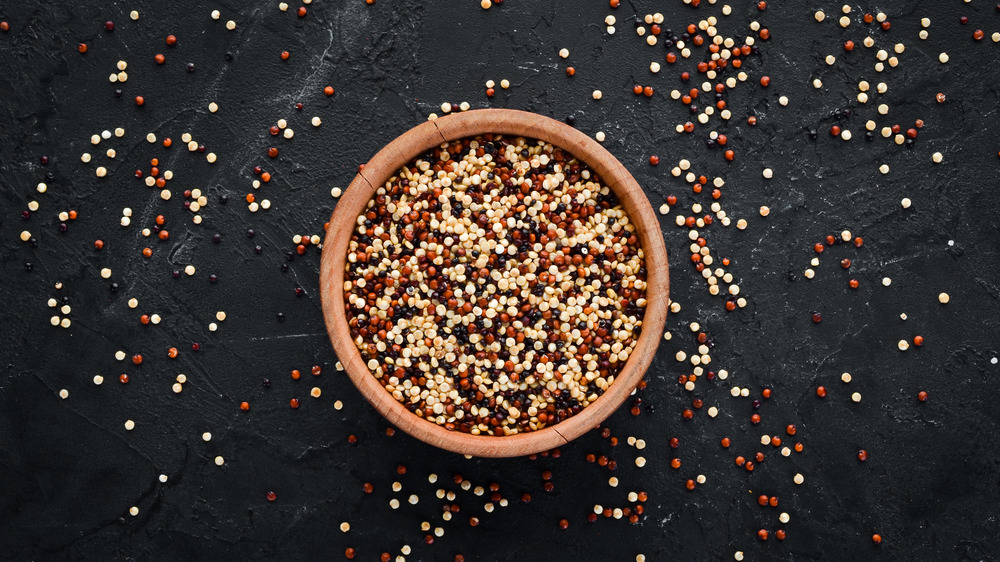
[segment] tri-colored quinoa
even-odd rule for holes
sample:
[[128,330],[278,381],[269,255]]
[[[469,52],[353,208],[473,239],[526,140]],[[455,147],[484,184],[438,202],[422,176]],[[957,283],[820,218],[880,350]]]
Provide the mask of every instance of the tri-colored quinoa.
[[612,191],[593,172],[567,152],[541,141],[487,135],[448,143],[420,157],[380,187],[357,222],[348,250],[344,288],[350,332],[370,370],[394,397],[415,414],[447,428],[475,434],[505,435],[536,430],[563,421],[600,397],[622,369],[640,334],[645,304],[646,272],[643,253],[634,227]]

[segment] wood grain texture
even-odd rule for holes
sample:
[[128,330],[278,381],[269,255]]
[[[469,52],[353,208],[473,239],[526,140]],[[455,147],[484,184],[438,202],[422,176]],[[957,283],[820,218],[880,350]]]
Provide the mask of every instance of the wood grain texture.
[[[422,441],[453,452],[484,457],[507,457],[528,455],[561,446],[598,425],[623,403],[641,379],[652,360],[660,340],[668,309],[669,281],[667,255],[658,220],[642,190],[622,164],[594,140],[566,124],[538,114],[508,109],[482,109],[453,114],[420,124],[395,139],[380,151],[364,166],[345,192],[332,215],[324,242],[320,273],[321,299],[327,330],[336,353],[349,376],[365,398],[393,425]],[[486,133],[541,139],[566,150],[585,163],[615,192],[636,228],[645,256],[647,275],[647,304],[640,336],[626,365],[603,395],[579,413],[558,424],[538,431],[507,436],[478,436],[447,429],[413,414],[391,396],[369,370],[350,336],[345,309],[343,287],[348,244],[358,217],[372,197],[376,189],[417,156],[445,142]]]

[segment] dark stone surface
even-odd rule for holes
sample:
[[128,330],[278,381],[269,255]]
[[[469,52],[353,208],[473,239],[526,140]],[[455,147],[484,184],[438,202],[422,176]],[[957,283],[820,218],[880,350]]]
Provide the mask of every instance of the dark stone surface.
[[[721,18],[721,6],[626,1],[614,12],[605,3],[508,1],[485,12],[474,2],[316,1],[302,19],[270,2],[136,2],[131,5],[83,2],[7,2],[0,9],[11,30],[0,33],[0,246],[2,259],[0,417],[0,559],[340,558],[349,546],[365,561],[411,544],[410,560],[596,559],[731,560],[738,549],[750,560],[997,560],[999,441],[996,418],[998,299],[998,54],[989,34],[1000,29],[1000,15],[990,3],[885,2],[890,32],[860,22],[864,7],[855,6],[847,31],[836,26],[840,5],[826,4],[827,22],[816,24],[813,4],[773,0],[763,13],[753,3],[732,1],[733,15]],[[595,431],[562,449],[560,458],[469,460],[431,448],[387,427],[335,367],[319,308],[316,248],[287,262],[293,234],[319,233],[334,204],[329,188],[349,184],[359,164],[447,100],[479,107],[515,107],[565,119],[587,133],[607,132],[606,145],[644,185],[655,208],[676,193],[679,212],[712,200],[668,172],[683,157],[697,173],[726,178],[722,203],[730,217],[750,220],[747,231],[715,224],[703,230],[716,256],[727,257],[749,306],[729,314],[689,263],[687,230],[662,219],[671,259],[673,297],[684,309],[667,320],[675,338],[659,347],[638,418],[625,407],[606,422],[621,442],[615,449]],[[651,76],[647,66],[666,52],[635,37],[632,17],[662,10],[672,31],[715,14],[721,34],[742,36],[755,18],[773,34],[743,66],[751,79],[725,95],[732,121],[713,120],[689,136],[673,132],[691,113],[668,95],[680,79],[706,51]],[[694,393],[684,392],[676,378],[692,370],[673,356],[696,347],[687,325],[697,320],[714,341],[712,368],[731,372],[727,381],[700,380]],[[593,505],[624,506],[632,489],[650,494],[641,521],[585,520]],[[864,137],[865,120],[908,128],[918,117],[926,122],[913,148]],[[865,245],[827,248],[814,280],[803,279],[815,243],[846,228],[865,238]],[[131,174],[155,157],[174,174],[169,203]],[[452,483],[457,472],[477,486],[496,482],[511,505],[486,514],[483,498]],[[762,433],[782,435],[794,423],[806,451],[786,459],[758,442]],[[271,200],[273,209],[251,214],[244,201],[257,164],[275,175],[256,195]],[[180,192],[197,187],[209,196],[203,224],[193,225]],[[899,67],[875,73],[875,49],[906,43]],[[69,298],[72,328],[50,327],[49,297]],[[737,158],[730,164],[704,143],[712,129],[726,134]],[[445,524],[436,489],[454,490],[462,511]],[[590,452],[618,460],[618,488],[605,484],[612,473],[583,459]],[[862,107],[854,99],[861,79],[890,86]],[[185,130],[221,159],[214,166],[179,142]],[[158,213],[166,216],[169,242],[140,237]],[[627,436],[645,438],[647,467],[637,470]],[[281,117],[298,133],[292,141],[270,137],[266,129]],[[759,450],[768,456],[751,475],[732,462]],[[91,147],[89,135],[121,126],[127,135]],[[505,78],[513,85],[487,101],[483,83]],[[126,84],[107,82],[119,58],[129,62]],[[763,386],[775,392],[759,409],[761,425],[748,423]],[[426,546],[421,521],[445,528],[445,535]],[[61,234],[56,214],[72,208],[81,215]],[[925,346],[900,353],[897,340],[924,335]],[[141,366],[114,360],[118,349],[146,356]],[[690,422],[679,415],[696,396],[706,403]],[[848,143],[827,134],[836,121],[855,133]],[[170,150],[143,140],[149,130],[175,141]],[[636,81],[656,87],[652,100],[630,93]],[[928,41],[917,39],[921,16],[933,20]],[[780,496],[778,508],[757,506],[760,493]],[[178,372],[190,380],[180,396],[169,390]],[[216,333],[206,329],[218,309],[229,314]],[[603,33],[608,12],[619,18],[615,36]],[[118,226],[123,206],[133,208],[132,227]],[[684,481],[704,473],[708,482],[688,492]],[[542,491],[544,469],[553,470],[554,491]],[[140,325],[140,314],[161,314],[160,325]],[[42,207],[26,221],[20,215],[34,198]],[[751,398],[731,398],[732,385],[750,388]],[[26,228],[38,239],[35,248],[17,239]],[[171,275],[189,263],[198,267],[194,277]],[[869,33],[878,40],[873,50],[860,45]],[[312,385],[324,389],[319,401],[307,396]],[[760,527],[773,533],[765,544],[756,539]],[[674,453],[684,461],[679,471],[668,467]],[[108,178],[95,178],[96,165],[108,166]]]

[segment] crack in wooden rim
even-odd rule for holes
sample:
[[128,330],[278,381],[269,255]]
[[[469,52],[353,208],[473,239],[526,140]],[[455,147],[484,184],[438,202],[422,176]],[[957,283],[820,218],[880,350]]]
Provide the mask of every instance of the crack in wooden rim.
[[[330,220],[322,252],[320,276],[321,301],[327,330],[336,353],[351,380],[369,403],[396,427],[416,438],[437,447],[458,453],[482,457],[510,457],[527,455],[562,446],[598,425],[619,407],[632,392],[651,363],[662,334],[668,307],[669,282],[667,254],[659,222],[644,193],[623,165],[593,139],[566,124],[538,114],[508,109],[482,109],[448,115],[421,124],[402,134],[379,151],[359,172],[338,202]],[[377,189],[406,164],[427,151],[450,141],[487,133],[540,139],[567,151],[590,167],[615,192],[636,228],[644,252],[647,272],[646,308],[641,334],[625,366],[608,389],[597,401],[564,421],[537,431],[507,436],[479,436],[447,429],[412,413],[392,396],[371,373],[351,338],[346,317],[343,288],[347,249],[357,219]]]

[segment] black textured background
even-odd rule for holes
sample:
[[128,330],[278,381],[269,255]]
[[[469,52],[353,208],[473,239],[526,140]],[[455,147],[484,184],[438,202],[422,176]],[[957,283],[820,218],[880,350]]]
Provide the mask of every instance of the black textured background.
[[[1000,558],[1000,439],[996,419],[998,328],[998,99],[1000,15],[991,3],[930,0],[853,4],[849,29],[836,26],[841,4],[771,0],[766,10],[733,0],[733,15],[721,18],[721,5],[624,0],[616,11],[604,2],[510,0],[485,12],[477,2],[317,0],[302,19],[272,2],[3,2],[0,15],[12,28],[0,34],[0,336],[0,559],[341,558],[350,546],[366,561],[411,544],[410,560],[600,559],[731,560],[738,549],[750,560],[994,560]],[[659,347],[638,418],[625,407],[606,422],[622,443],[613,448],[596,431],[563,448],[558,458],[469,460],[384,431],[387,425],[334,367],[317,295],[319,252],[286,260],[293,234],[318,234],[334,205],[329,188],[349,184],[359,163],[447,101],[512,108],[567,118],[586,133],[607,132],[606,145],[643,184],[655,209],[672,193],[680,204],[662,223],[671,258],[672,297],[683,309],[667,320],[675,338]],[[743,37],[755,18],[773,34],[743,66],[751,79],[725,95],[733,116],[678,136],[673,127],[691,117],[687,108],[667,96],[705,51],[651,76],[647,66],[666,52],[635,37],[632,17],[661,10],[675,35],[688,24],[715,14],[721,35]],[[703,228],[715,255],[727,257],[749,306],[729,314],[688,262],[687,229],[674,226],[674,213],[711,200],[668,172],[683,157],[700,174],[726,178],[722,207],[751,226]],[[712,368],[731,372],[727,382],[700,380],[693,396],[676,383],[692,367],[673,360],[677,350],[694,351],[689,322],[698,321],[714,342]],[[883,126],[926,121],[913,148],[862,138],[869,117]],[[585,517],[594,504],[623,507],[631,490],[650,494],[641,523]],[[154,157],[174,173],[169,203],[131,175]],[[846,228],[867,242],[827,248],[814,280],[802,279],[815,243]],[[511,505],[486,514],[480,498],[452,483],[457,472],[477,486],[496,482]],[[758,439],[796,423],[805,451],[784,459]],[[275,175],[257,194],[274,205],[252,215],[244,202],[256,164]],[[209,196],[203,224],[193,225],[180,192],[197,187]],[[49,326],[48,297],[69,298],[71,329]],[[876,74],[874,50],[905,44],[899,67]],[[727,134],[737,157],[731,164],[703,143],[712,129]],[[437,488],[454,489],[461,512],[445,524]],[[618,460],[618,488],[605,484],[612,472],[583,460],[588,452]],[[861,79],[890,85],[863,107],[854,100]],[[185,130],[220,158],[214,166],[181,145]],[[143,239],[138,232],[165,214],[171,240]],[[732,458],[761,450],[768,456],[751,475],[734,465]],[[861,23],[862,12],[882,10],[893,23],[889,32]],[[637,470],[627,436],[645,438],[647,467]],[[92,148],[89,135],[121,126],[127,135]],[[266,128],[285,117],[297,136],[271,139]],[[129,62],[127,84],[107,82],[119,58]],[[505,78],[513,85],[488,101],[483,83]],[[445,535],[426,546],[421,521],[444,527]],[[81,215],[60,234],[56,214],[72,207]],[[146,356],[140,367],[113,359],[118,349]],[[925,346],[900,353],[896,341],[924,335]],[[706,403],[690,422],[680,416],[696,395]],[[149,131],[175,140],[170,150],[143,140]],[[855,133],[848,143],[827,134],[835,122]],[[630,93],[636,81],[657,88],[652,100]],[[750,403],[765,385],[775,394],[756,411]],[[757,506],[760,493],[780,496],[779,508]],[[920,17],[932,19],[928,41],[917,39]],[[206,329],[218,309],[229,315],[214,334]],[[179,396],[169,388],[181,371],[190,379]],[[42,206],[28,221],[19,216],[33,198]],[[615,14],[618,34],[605,35],[603,18]],[[708,482],[688,492],[683,483],[699,473]],[[162,315],[158,326],[138,324],[142,313]],[[35,249],[17,239],[26,228],[39,240]],[[553,470],[554,491],[542,491],[544,469]],[[134,210],[130,228],[117,224],[125,206]],[[751,398],[731,398],[732,385],[750,388]],[[194,277],[170,275],[189,263],[198,267]],[[817,7],[829,14],[823,25],[812,19]],[[873,50],[860,45],[869,33],[878,41]],[[319,401],[307,396],[314,384],[324,390]],[[108,178],[94,177],[96,165],[108,166]],[[846,38],[858,44],[851,54],[840,49]],[[282,151],[274,161],[264,153],[272,144]],[[822,401],[813,392],[820,383],[830,391]]]

